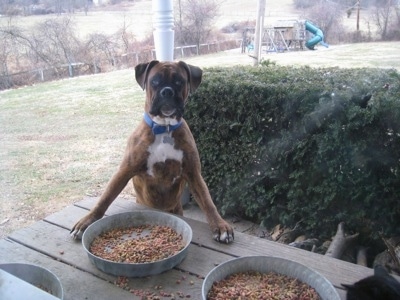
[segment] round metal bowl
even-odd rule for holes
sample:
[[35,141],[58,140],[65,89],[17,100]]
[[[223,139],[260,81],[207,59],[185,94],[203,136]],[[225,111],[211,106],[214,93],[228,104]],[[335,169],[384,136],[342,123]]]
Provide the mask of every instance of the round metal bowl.
[[[95,222],[86,229],[82,238],[82,244],[90,260],[97,268],[106,273],[117,276],[136,277],[143,277],[158,274],[173,268],[180,263],[186,257],[187,253],[188,247],[192,239],[192,231],[189,225],[184,221],[178,217],[171,214],[156,211],[145,210],[141,211],[122,213],[103,218]],[[181,251],[172,256],[158,261],[146,263],[121,263],[108,260],[92,254],[89,250],[94,239],[104,232],[119,228],[126,228],[139,226],[141,225],[156,225],[167,226],[175,230],[178,234],[182,235],[184,247]]]
[[317,272],[297,262],[282,258],[267,256],[247,256],[231,260],[221,264],[210,271],[203,282],[202,289],[202,296],[203,300],[207,300],[207,295],[211,288],[214,282],[221,280],[232,274],[248,271],[255,271],[263,273],[273,272],[276,273],[300,280],[301,282],[305,283],[314,288],[323,300],[340,300],[340,297],[333,285],[323,276]]
[[[0,264],[0,269],[14,276],[18,279],[24,281],[20,283],[17,281],[13,281],[16,286],[20,286],[21,289],[29,288],[29,293],[35,293],[35,289],[31,289],[26,283],[45,291],[50,294],[59,299],[63,299],[63,289],[60,281],[57,276],[48,270],[42,267],[35,265],[23,263],[8,263],[4,264]],[[30,299],[35,299],[32,294],[32,298]],[[19,292],[23,293],[22,291]]]

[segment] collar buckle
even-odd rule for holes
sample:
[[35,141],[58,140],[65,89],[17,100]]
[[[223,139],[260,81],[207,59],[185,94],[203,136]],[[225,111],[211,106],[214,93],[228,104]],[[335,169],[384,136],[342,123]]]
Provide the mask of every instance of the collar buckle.
[[152,120],[150,116],[146,113],[144,115],[144,119],[147,125],[151,128],[154,135],[165,133],[169,133],[177,129],[182,125],[182,121],[180,121],[175,125],[162,125],[158,124]]

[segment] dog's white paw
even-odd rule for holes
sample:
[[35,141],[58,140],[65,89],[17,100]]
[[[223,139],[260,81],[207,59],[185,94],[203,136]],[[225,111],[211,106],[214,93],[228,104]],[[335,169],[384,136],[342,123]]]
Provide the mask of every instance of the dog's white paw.
[[70,234],[71,237],[76,240],[81,240],[83,235],[83,231],[79,230],[73,230],[75,231],[71,231]]
[[214,240],[219,241],[217,242],[224,243],[228,244],[232,242],[233,242],[234,238],[233,234],[229,234],[228,232],[224,232],[220,234],[215,234],[214,236]]

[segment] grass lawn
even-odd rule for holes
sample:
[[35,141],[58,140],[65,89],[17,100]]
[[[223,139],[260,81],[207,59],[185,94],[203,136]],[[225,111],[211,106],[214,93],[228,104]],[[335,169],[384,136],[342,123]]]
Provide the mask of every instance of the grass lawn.
[[118,165],[124,149],[127,137],[142,116],[144,100],[144,92],[135,84],[134,71],[130,69],[116,72],[56,81],[17,89],[0,92],[0,119],[1,124],[0,139],[1,143],[0,154],[0,184],[1,222],[6,222],[0,229],[2,237],[9,229],[15,229],[17,224],[23,225],[40,218],[86,195],[98,195]]
[[[292,66],[308,66],[316,68],[325,67],[358,68],[366,67],[379,68],[394,68],[400,71],[400,42],[385,42],[381,43],[362,43],[354,44],[330,45],[328,49],[319,44],[313,52],[309,50],[280,53],[262,53],[262,58],[281,65]],[[241,55],[240,50],[236,49],[228,52],[212,54],[204,56],[195,57],[185,60],[191,63],[203,67],[218,66],[233,66],[238,64],[249,65],[253,65],[253,59],[248,55]]]

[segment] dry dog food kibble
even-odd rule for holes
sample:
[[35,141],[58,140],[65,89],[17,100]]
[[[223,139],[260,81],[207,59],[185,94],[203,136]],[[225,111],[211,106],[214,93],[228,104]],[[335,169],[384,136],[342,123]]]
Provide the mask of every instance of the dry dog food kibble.
[[52,295],[53,295],[52,291],[44,286],[40,284],[35,285],[36,287]]
[[291,300],[317,300],[321,299],[315,290],[306,284],[299,281],[299,280],[275,273],[263,273],[252,271],[242,272],[233,274],[220,281],[214,283],[208,293],[207,300],[222,300],[241,299],[256,300],[263,299],[276,300],[280,299]]
[[90,247],[90,252],[95,255],[104,259],[116,262],[125,263],[146,263],[158,261],[172,256],[182,250],[184,246],[181,235],[171,228],[167,226],[155,225],[141,225],[143,226],[132,227],[121,229],[114,229],[103,233],[94,239]]

